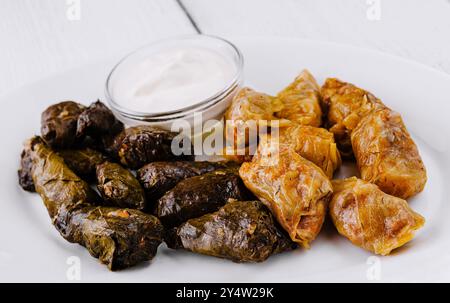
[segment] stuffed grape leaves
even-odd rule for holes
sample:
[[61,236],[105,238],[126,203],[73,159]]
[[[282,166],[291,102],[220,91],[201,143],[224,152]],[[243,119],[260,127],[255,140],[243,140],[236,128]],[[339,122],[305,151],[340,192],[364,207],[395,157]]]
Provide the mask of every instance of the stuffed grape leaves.
[[364,117],[353,131],[351,135],[351,140],[355,156],[362,179],[376,184],[385,193],[406,199],[422,191],[427,181],[427,176],[425,167],[420,156],[416,145],[407,130],[400,115],[397,113],[388,109],[375,111]]
[[71,148],[77,141],[76,133],[77,129],[77,123],[79,115],[85,110],[85,106],[72,101],[65,101],[50,106],[41,114],[41,135],[46,144],[53,148]]
[[328,178],[321,169],[311,162],[302,157],[291,148],[280,147],[272,152],[268,151],[269,146],[260,145],[257,153],[253,158],[252,162],[245,162],[240,169],[240,175],[245,184],[271,211],[277,220],[288,233],[293,241],[307,248],[310,246],[310,242],[315,239],[320,231],[325,218],[327,206],[332,194],[332,185]]
[[172,141],[177,134],[169,131],[146,125],[132,127],[127,128],[118,134],[114,139],[111,150],[116,158],[125,166],[132,169],[137,169],[148,163],[158,161],[163,161],[179,159],[184,160],[193,158],[189,155],[183,155],[177,156],[172,152],[171,147]]
[[18,171],[18,175],[19,185],[25,190],[31,192],[35,192],[35,188],[34,183],[32,177],[32,167],[33,165],[31,151],[30,149],[24,149],[21,154],[21,156],[20,167]]
[[90,148],[84,148],[82,149],[71,149],[59,150],[58,153],[64,160],[67,166],[77,175],[86,180],[90,181],[95,179],[96,173],[96,166],[102,163],[107,160],[107,157],[102,154],[103,153],[97,151]]
[[62,236],[68,241],[82,245],[95,257],[105,264],[112,270],[122,269],[153,258],[163,236],[163,227],[157,218],[143,213],[137,210],[100,206],[94,206],[96,199],[88,184],[71,171],[58,154],[50,149],[38,138],[33,138],[27,143],[26,150],[30,149],[33,162],[32,175],[36,190],[42,198],[53,223]]
[[370,251],[376,254],[387,255],[393,250],[403,245],[412,239],[415,231],[423,226],[425,221],[423,217],[412,210],[405,200],[387,194],[382,191],[374,184],[353,177],[343,180],[337,180],[333,181],[334,193],[330,206],[330,212],[332,220],[339,233],[347,238],[355,245]]
[[327,126],[334,135],[340,150],[343,156],[348,157],[353,155],[350,137],[352,131],[357,126],[361,119],[373,110],[387,108],[378,98],[369,92],[357,87],[352,84],[343,82],[334,78],[328,78],[321,89],[324,110],[327,116]]
[[322,123],[322,111],[320,105],[320,88],[312,74],[307,70],[303,70],[292,83],[283,90],[277,94],[277,98],[282,104],[282,109],[275,114],[278,118],[287,119],[299,124],[317,127],[320,127]]
[[164,195],[168,191],[181,181],[188,178],[204,174],[222,168],[230,167],[237,164],[225,162],[209,162],[179,161],[174,161],[170,162],[153,162],[146,165],[137,171],[138,180],[142,185],[146,194],[148,201],[155,201]]
[[111,110],[98,100],[92,104],[88,107],[79,115],[77,123],[77,129],[76,133],[77,137],[82,137],[89,136],[96,139],[100,139],[103,135],[108,134],[116,134],[124,129],[123,123],[116,119],[114,115]]
[[216,212],[197,218],[189,220],[179,227],[174,229],[170,232],[167,240],[168,246],[174,248],[182,248],[197,253],[223,258],[229,259],[235,262],[261,262],[267,259],[271,255],[291,249],[295,246],[281,228],[277,226],[271,214],[263,204],[259,201],[230,201]]
[[140,184],[131,172],[116,163],[112,163],[107,161],[96,166],[97,182],[97,187],[104,200],[110,204],[115,206],[142,210],[146,207],[144,192]]
[[174,227],[179,225],[189,219],[198,217],[211,212],[215,211],[225,204],[230,199],[245,200],[249,197],[249,193],[240,179],[236,169],[226,169],[224,170],[218,170],[202,175],[193,177],[183,180],[158,200],[155,213],[165,227]]

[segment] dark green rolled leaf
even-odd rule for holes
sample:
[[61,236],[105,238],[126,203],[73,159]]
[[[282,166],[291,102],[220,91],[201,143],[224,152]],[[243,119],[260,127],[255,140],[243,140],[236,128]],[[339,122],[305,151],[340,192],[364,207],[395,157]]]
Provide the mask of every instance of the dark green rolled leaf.
[[162,241],[164,231],[163,227],[157,218],[133,209],[122,209],[106,207],[87,207],[74,211],[71,215],[70,223],[68,227],[65,231],[65,237],[68,241],[80,244],[86,248],[92,256],[97,258],[111,270],[117,270],[129,267],[144,261],[150,260],[156,255],[158,247]]
[[32,177],[32,162],[31,151],[28,149],[24,149],[21,154],[20,169],[19,167],[18,174],[18,178],[19,184],[24,190],[32,192],[35,192],[35,188],[34,183]]
[[226,170],[217,170],[203,175],[191,177],[180,182],[177,185],[158,200],[155,212],[156,215],[166,227],[172,227],[177,226],[189,219],[198,217],[211,212],[215,211],[225,204],[229,199],[246,200],[250,194],[243,184],[235,169],[230,169]]
[[116,163],[112,163],[107,161],[97,166],[96,172],[97,176],[97,187],[103,198],[107,202],[112,205],[120,207],[125,207],[143,210],[145,207],[145,198],[143,189],[138,181],[131,172]]
[[73,101],[65,101],[50,106],[41,114],[41,135],[46,144],[53,148],[69,148],[74,146],[77,142],[76,131],[78,118],[85,108],[86,107]]
[[125,129],[117,135],[108,150],[116,158],[125,166],[132,169],[137,169],[148,163],[158,161],[163,161],[179,159],[191,159],[192,157],[188,155],[177,156],[172,152],[171,147],[172,141],[178,133],[171,132],[147,125],[142,125]]
[[296,246],[276,223],[273,217],[266,207],[259,201],[231,201],[216,212],[197,218],[188,220],[187,222],[169,232],[166,241],[169,247],[174,248],[182,248],[197,253],[223,258],[229,259],[235,262],[261,262],[267,259],[271,255],[294,248]]
[[38,138],[34,138],[27,143],[26,150],[30,150],[33,164],[32,175],[36,190],[43,200],[53,223],[62,236],[68,241],[80,244],[87,248],[91,255],[98,258],[112,270],[125,268],[153,258],[163,237],[163,227],[156,217],[143,213],[137,210],[100,206],[94,206],[97,200],[88,184],[71,171],[60,156],[49,148]]
[[57,152],[64,160],[67,165],[74,173],[83,178],[89,180],[95,179],[96,173],[96,166],[106,161],[107,157],[102,154],[102,153],[97,151],[90,148],[86,148],[82,149],[71,149],[61,150]]
[[137,173],[138,179],[142,185],[149,201],[155,201],[164,195],[168,191],[178,184],[181,181],[188,178],[204,174],[219,169],[237,165],[233,163],[223,162],[205,162],[183,161],[174,161],[172,162],[153,162],[146,165],[139,169]]

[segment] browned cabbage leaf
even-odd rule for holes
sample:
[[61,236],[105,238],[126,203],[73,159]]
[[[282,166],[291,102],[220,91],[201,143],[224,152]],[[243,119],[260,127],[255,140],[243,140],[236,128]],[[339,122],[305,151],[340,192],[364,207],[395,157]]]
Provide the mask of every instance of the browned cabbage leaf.
[[403,245],[412,239],[415,231],[423,226],[425,221],[423,217],[412,210],[405,200],[386,194],[375,185],[354,177],[343,180],[337,180],[333,181],[334,193],[330,206],[330,212],[332,220],[339,233],[346,237],[355,245],[380,255],[388,255],[393,250]]
[[303,70],[292,83],[280,92],[278,93],[277,97],[282,104],[282,110],[275,114],[277,117],[293,121],[302,125],[306,125],[320,127],[322,123],[322,111],[320,105],[320,88],[312,74],[307,70]]
[[[273,114],[282,109],[282,105],[279,99],[256,91],[246,87],[241,89],[233,99],[231,104],[225,114],[225,133],[229,148],[225,150],[225,157],[230,160],[237,162],[251,161],[252,153],[248,146],[256,148],[258,132],[262,132],[259,127],[268,127],[271,120],[280,120]],[[255,140],[251,141],[248,139],[250,137]]]
[[377,184],[381,190],[387,193],[401,198],[406,199],[422,191],[427,180],[426,170],[418,151],[417,147],[412,139],[405,126],[400,115],[393,111],[386,109],[373,112],[361,120],[361,121],[352,133],[351,140],[356,160],[361,174],[361,178],[367,181]]
[[350,139],[350,135],[352,131],[358,124],[362,117],[363,117],[373,110],[386,107],[380,100],[370,93],[349,83],[343,82],[334,78],[327,78],[321,89],[322,100],[324,109],[327,116],[327,126],[334,135],[343,156],[348,157],[352,155],[352,149]]
[[271,153],[267,149],[271,147],[261,145],[252,161],[241,164],[240,175],[246,185],[272,212],[281,225],[288,233],[293,241],[305,247],[309,247],[311,241],[315,239],[321,229],[325,216],[328,203],[332,193],[332,184],[320,168],[302,157],[290,148],[276,150],[271,157],[263,157]]
[[[290,147],[301,156],[319,166],[330,179],[333,177],[334,171],[340,167],[341,163],[341,158],[335,142],[333,134],[326,130],[326,129],[308,126],[299,125],[296,125],[284,128],[281,128],[279,132],[279,144],[285,147]],[[260,145],[269,144],[271,141],[267,140],[261,140]]]

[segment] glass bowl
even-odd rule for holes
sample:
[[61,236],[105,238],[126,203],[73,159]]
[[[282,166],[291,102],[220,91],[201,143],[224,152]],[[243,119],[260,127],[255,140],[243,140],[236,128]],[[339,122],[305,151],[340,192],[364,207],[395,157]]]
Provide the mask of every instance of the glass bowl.
[[[220,120],[231,101],[233,97],[240,88],[243,81],[243,56],[237,47],[230,42],[222,38],[205,35],[187,35],[158,41],[145,46],[134,51],[127,55],[117,63],[108,76],[106,83],[106,100],[117,118],[129,126],[146,124],[156,126],[170,130],[174,122],[187,121],[193,127],[198,119],[194,119],[194,114],[197,118],[201,113],[202,124],[209,120]],[[228,83],[224,83],[223,88],[208,98],[201,100],[187,107],[179,108],[174,108],[169,111],[154,113],[139,112],[132,110],[120,105],[114,93],[114,87],[118,77],[139,62],[154,54],[175,48],[181,48],[183,47],[191,48],[194,47],[199,47],[213,51],[224,56],[233,66],[233,76]]]

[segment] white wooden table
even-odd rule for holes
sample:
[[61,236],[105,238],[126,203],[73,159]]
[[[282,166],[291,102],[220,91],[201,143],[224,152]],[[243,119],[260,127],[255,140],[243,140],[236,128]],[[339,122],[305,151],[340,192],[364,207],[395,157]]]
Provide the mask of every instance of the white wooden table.
[[437,69],[450,73],[450,0],[216,0],[0,0],[0,95],[41,78],[75,67],[122,54],[154,40],[169,36],[199,32],[217,35],[272,35],[331,41],[380,50],[424,63]]

